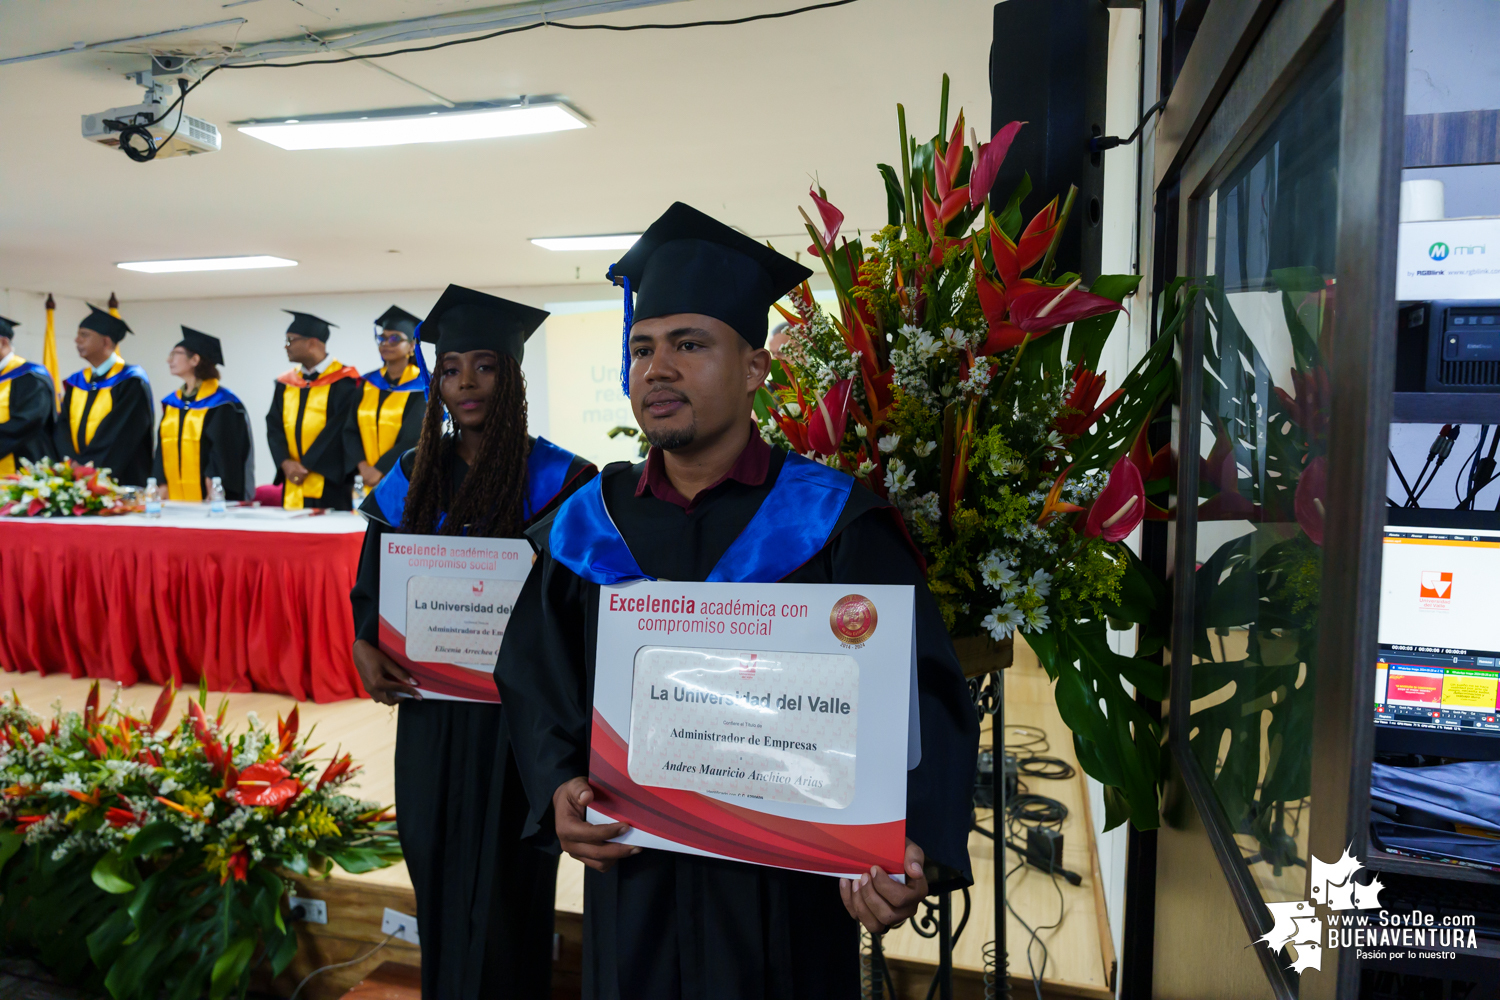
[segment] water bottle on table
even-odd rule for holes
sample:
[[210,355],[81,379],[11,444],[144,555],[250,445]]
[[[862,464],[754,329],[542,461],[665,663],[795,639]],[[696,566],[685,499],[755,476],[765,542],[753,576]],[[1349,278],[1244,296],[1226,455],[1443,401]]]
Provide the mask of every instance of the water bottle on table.
[[359,508],[366,496],[367,493],[362,475],[355,474],[352,498],[354,507]]
[[157,481],[154,477],[149,477],[147,481],[144,494],[145,513],[147,517],[158,518],[162,515],[162,505],[160,492]]
[[224,490],[222,486],[221,477],[216,476],[211,479],[208,497],[210,517],[225,517],[227,513]]

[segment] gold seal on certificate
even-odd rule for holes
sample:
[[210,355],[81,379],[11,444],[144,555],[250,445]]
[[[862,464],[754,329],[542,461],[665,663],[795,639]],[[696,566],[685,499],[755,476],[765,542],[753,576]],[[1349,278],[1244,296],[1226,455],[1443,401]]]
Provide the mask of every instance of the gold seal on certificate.
[[848,655],[645,646],[636,653],[628,761],[629,775],[638,785],[673,788],[842,809],[854,799],[860,665]]

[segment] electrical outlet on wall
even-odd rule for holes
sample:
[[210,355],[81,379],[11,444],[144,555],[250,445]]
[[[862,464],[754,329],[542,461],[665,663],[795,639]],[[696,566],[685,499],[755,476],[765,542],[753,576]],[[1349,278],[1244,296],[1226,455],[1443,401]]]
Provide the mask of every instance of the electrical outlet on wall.
[[287,900],[289,912],[294,919],[309,923],[327,924],[328,920],[327,903],[321,900],[289,895]]
[[381,928],[382,934],[393,935],[397,939],[403,940],[415,945],[419,945],[418,927],[416,918],[391,908],[385,908]]

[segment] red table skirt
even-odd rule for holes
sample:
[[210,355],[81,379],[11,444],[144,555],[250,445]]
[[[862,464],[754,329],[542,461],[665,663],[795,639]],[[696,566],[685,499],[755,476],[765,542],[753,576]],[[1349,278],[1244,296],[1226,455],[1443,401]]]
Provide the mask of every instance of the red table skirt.
[[9,671],[68,672],[72,677],[108,678],[127,686],[141,680],[195,687],[202,676],[213,691],[282,693],[300,700],[326,702],[365,696],[351,656],[354,633],[348,594],[355,580],[363,534],[322,534],[98,525],[37,524],[0,520],[0,666]]

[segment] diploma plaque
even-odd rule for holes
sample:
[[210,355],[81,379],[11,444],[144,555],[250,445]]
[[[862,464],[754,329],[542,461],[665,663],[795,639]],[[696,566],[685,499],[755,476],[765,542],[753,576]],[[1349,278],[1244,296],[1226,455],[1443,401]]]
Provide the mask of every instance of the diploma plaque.
[[379,647],[415,678],[424,698],[498,703],[500,699],[493,680],[493,670],[513,606],[533,562],[533,550],[525,540],[386,533],[380,538]]
[[899,586],[643,582],[600,589],[590,781],[595,791],[591,822],[627,821],[632,828],[620,842],[825,874],[856,877],[874,864],[898,874],[904,863],[907,770],[920,760],[920,735],[916,728],[913,587]]

